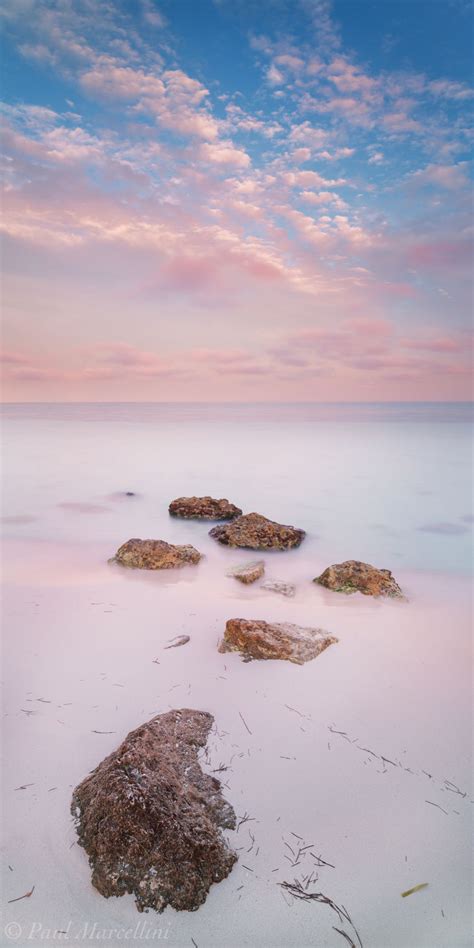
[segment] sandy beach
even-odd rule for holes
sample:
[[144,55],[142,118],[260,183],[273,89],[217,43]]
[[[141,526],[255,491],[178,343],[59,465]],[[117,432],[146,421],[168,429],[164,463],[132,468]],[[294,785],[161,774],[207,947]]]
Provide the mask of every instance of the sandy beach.
[[[347,909],[365,948],[451,948],[469,945],[471,787],[469,582],[463,577],[403,571],[397,575],[409,602],[339,596],[309,582],[323,563],[301,551],[265,555],[267,574],[297,583],[297,593],[291,600],[254,586],[246,589],[225,574],[229,566],[249,559],[247,553],[213,546],[199,566],[153,573],[107,565],[108,545],[16,541],[4,546],[5,609],[4,668],[7,682],[4,707],[4,893],[9,901],[35,888],[32,897],[7,905],[6,921],[21,927],[20,944],[55,939],[117,942],[129,928],[137,939],[165,939],[169,945],[278,946],[341,945],[338,920],[326,905],[293,902],[278,884],[307,876],[321,856],[316,888]],[[218,772],[241,825],[227,836],[240,857],[228,879],[214,887],[199,912],[138,915],[131,896],[105,900],[92,888],[86,854],[78,847],[69,808],[72,788],[135,727],[158,713],[182,706],[208,710],[215,716],[215,728],[201,766]],[[237,654],[219,655],[217,644],[229,617],[267,618],[321,626],[337,636],[340,642],[303,667],[276,661],[245,664]],[[170,639],[186,632],[192,640],[184,647],[165,650]],[[404,900],[400,892],[424,882],[428,887]],[[205,524],[193,524],[191,533],[206,532]],[[296,861],[298,848],[312,844]]]

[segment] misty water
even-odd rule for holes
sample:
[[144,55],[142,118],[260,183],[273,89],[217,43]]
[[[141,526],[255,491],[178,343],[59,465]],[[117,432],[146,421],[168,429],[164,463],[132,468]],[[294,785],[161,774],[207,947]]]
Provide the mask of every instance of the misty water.
[[[115,544],[132,536],[157,536],[174,541],[198,528],[169,520],[166,506],[176,496],[197,494],[227,497],[247,512],[254,510],[276,520],[302,527],[308,532],[304,553],[329,562],[355,558],[394,568],[467,572],[471,565],[472,521],[471,406],[466,404],[209,405],[133,404],[11,405],[3,408],[4,495],[3,504],[4,528],[10,536],[76,542],[98,540]],[[124,503],[120,493],[128,490],[137,493],[136,503]]]

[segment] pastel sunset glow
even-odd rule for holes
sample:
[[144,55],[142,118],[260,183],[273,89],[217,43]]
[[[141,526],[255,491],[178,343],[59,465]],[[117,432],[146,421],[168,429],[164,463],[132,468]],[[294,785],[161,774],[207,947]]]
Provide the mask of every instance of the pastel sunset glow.
[[133,0],[5,0],[3,7],[4,58],[3,161],[5,184],[3,203],[4,398],[11,401],[269,401],[462,400],[470,397],[471,238],[470,123],[472,112],[470,41],[471,16],[467,4],[299,0]]

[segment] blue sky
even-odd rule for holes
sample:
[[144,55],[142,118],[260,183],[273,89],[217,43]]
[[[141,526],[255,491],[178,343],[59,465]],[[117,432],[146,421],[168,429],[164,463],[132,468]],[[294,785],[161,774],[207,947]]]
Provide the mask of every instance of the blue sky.
[[118,398],[125,380],[131,398],[295,398],[459,398],[469,393],[470,263],[472,220],[472,6],[463,0],[448,2],[330,2],[326,0],[134,0],[6,0],[3,6],[4,169],[5,195],[4,245],[6,398]]

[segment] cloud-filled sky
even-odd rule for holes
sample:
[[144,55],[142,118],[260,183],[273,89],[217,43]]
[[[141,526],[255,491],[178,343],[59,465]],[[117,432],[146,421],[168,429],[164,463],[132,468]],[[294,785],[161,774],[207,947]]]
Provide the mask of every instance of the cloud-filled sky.
[[239,400],[243,401],[450,400],[469,398],[471,294],[472,188],[470,173],[473,95],[471,57],[472,8],[468,0],[259,0],[3,0],[3,209],[4,395],[7,400]]

